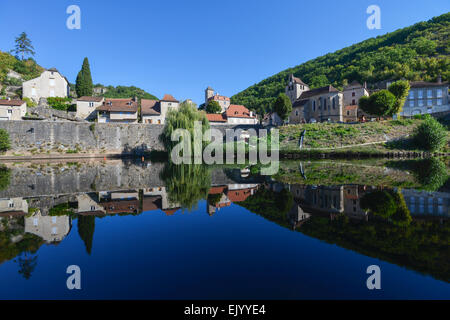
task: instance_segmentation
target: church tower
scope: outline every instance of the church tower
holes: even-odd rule
[[[293,74],[291,74],[288,79],[288,83],[285,89],[285,93],[290,99],[293,104],[300,96],[303,92],[308,91],[310,90],[308,85],[303,82],[300,78],[296,78]]]
[[[214,93],[214,91],[209,85],[205,90],[205,105],[207,105],[208,101],[209,98],[213,97]]]

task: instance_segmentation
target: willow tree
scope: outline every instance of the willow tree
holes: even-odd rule
[[[193,149],[194,143],[194,128],[195,122],[201,122],[202,134],[210,128],[209,123],[206,117],[205,112],[199,111],[194,103],[185,101],[180,104],[179,109],[172,109],[167,113],[165,125],[161,138],[162,141],[169,152],[181,141],[172,141],[172,134],[178,129],[184,129],[188,131],[190,135],[191,139],[191,145]],[[203,146],[205,146],[207,142],[203,141]]]

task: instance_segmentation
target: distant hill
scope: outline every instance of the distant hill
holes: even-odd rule
[[[371,38],[340,50],[314,59],[280,72],[258,83],[231,97],[231,103],[242,104],[259,113],[270,110],[277,95],[284,90],[288,77],[292,73],[314,88],[331,84],[338,88],[354,80],[371,83],[384,80],[404,78],[410,80],[435,81],[438,75],[442,75],[443,82],[450,79],[450,12],[433,18],[426,22],[420,22],[413,25],[375,38]]]
[[[102,94],[102,96],[109,98],[124,98],[135,97],[135,96],[139,98],[158,100],[159,99],[155,96],[145,91],[144,90],[134,86],[116,86],[118,87],[110,86],[104,86],[100,84],[97,84],[93,87],[103,87],[107,89],[106,93]]]

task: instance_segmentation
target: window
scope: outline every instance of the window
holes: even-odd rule
[[[355,97],[355,92],[352,92],[352,97]]]
[[[355,105],[356,103],[355,99],[352,99],[352,105]]]
[[[422,90],[418,90],[418,97],[419,99],[423,98],[423,94]]]
[[[312,102],[313,107],[313,111],[317,110],[316,109],[316,103],[314,99]]]
[[[427,90],[427,97],[430,98],[432,97],[432,90],[428,89],[430,90]]]
[[[414,107],[414,100],[410,100],[409,102],[409,106],[412,107]]]
[[[57,217],[56,216],[52,216],[52,223],[55,224],[56,224],[57,220]]]
[[[298,116],[298,110],[296,110],[295,113],[296,116]]]
[[[408,99],[414,99],[414,91],[410,90],[408,97]]]
[[[442,99],[437,99],[437,105],[440,105],[438,106],[442,105]]]
[[[430,99],[428,100],[427,101],[427,106],[431,106],[432,104],[432,100]]]
[[[52,235],[56,235],[57,233],[57,227],[52,227],[51,235],[52,233]]]
[[[89,107],[93,107],[94,105],[94,103],[93,102],[89,102]]]
[[[38,220],[39,219],[35,218],[33,220],[33,226],[38,226]]]
[[[334,110],[335,108],[336,102],[336,98],[333,98],[332,101],[332,106]]]
[[[327,101],[324,97],[323,102],[324,106],[324,110],[326,110],[327,106]]]
[[[419,100],[418,103],[419,107],[422,107],[424,103],[423,104],[423,100]]]
[[[31,95],[35,96],[36,94],[36,88],[33,87],[31,90]]]
[[[351,115],[350,114],[349,110],[348,112],[347,110],[347,116]]]
[[[442,89],[437,89],[436,93],[437,91],[437,97],[440,98],[442,97]]]
[[[8,110],[8,114],[12,114],[12,110]]]
[[[12,201],[10,204],[9,202],[9,207],[12,208],[14,207],[14,203]]]

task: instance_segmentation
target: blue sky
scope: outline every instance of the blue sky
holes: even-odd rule
[[[225,1],[207,0],[176,1],[134,0],[123,1],[31,0],[14,1],[2,0],[0,6],[0,50],[5,51],[12,49],[15,37],[23,31],[28,32],[35,48],[37,62],[46,68],[55,67],[73,83],[85,56],[89,58],[94,83],[102,83],[106,85],[135,85],[159,97],[169,92],[181,101],[189,97],[198,103],[203,103],[204,89],[209,85],[222,94],[230,96],[267,77],[287,68],[355,43],[450,11],[450,2],[446,0],[412,1],[356,0],[329,1],[277,0],[229,0]],[[371,3],[381,7],[381,30],[369,30],[366,26],[366,9]],[[81,8],[81,30],[70,30],[66,28],[67,13],[66,8],[73,3]]]

